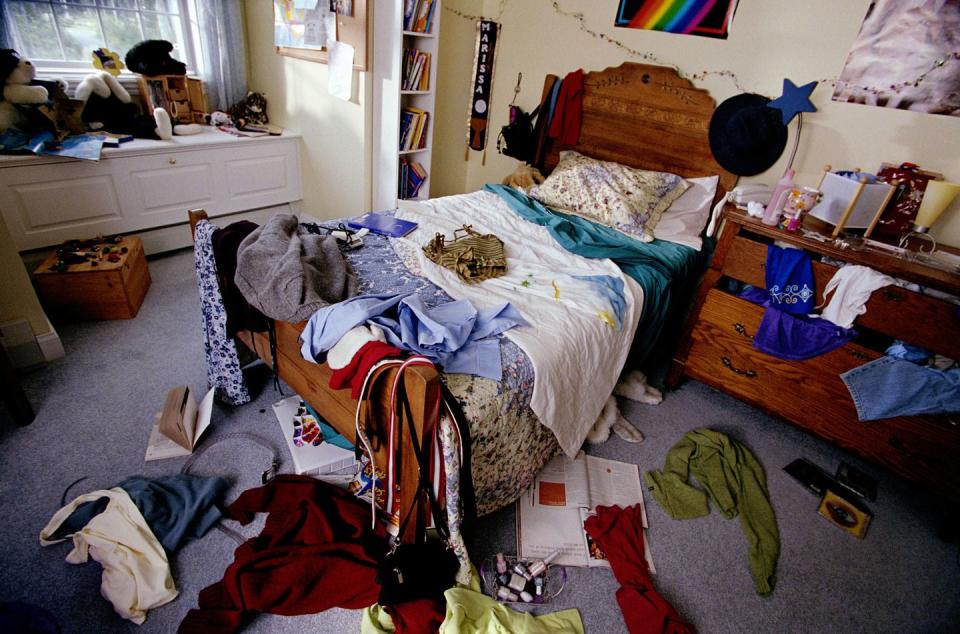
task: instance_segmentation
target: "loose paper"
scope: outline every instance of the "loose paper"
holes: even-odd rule
[[[329,74],[328,83],[328,90],[331,95],[349,102],[352,94],[352,84],[354,49],[351,45],[341,42],[328,42],[328,70]]]

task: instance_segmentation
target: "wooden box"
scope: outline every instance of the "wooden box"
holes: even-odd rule
[[[62,272],[52,268],[58,259],[55,251],[33,272],[45,306],[52,314],[69,319],[89,320],[104,319],[130,319],[136,316],[150,285],[151,281],[141,240],[137,237],[125,236],[116,246],[120,249],[127,248],[127,253],[121,253],[119,262],[110,262],[105,258],[99,260],[95,266],[90,262],[72,265]]]

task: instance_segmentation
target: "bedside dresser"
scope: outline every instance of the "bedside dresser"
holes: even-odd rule
[[[803,361],[790,361],[762,353],[751,344],[765,309],[722,290],[722,276],[764,288],[767,245],[776,239],[806,250],[812,256],[818,306],[822,301],[822,291],[837,269],[818,260],[822,256],[870,267],[891,276],[960,296],[960,275],[902,259],[880,248],[840,249],[832,243],[767,226],[729,205],[724,212],[725,221],[713,258],[698,293],[680,345],[667,378],[668,386],[676,386],[683,376],[691,377],[740,399],[948,497],[960,500],[960,414],[895,418],[859,423],[855,407],[839,374],[882,356],[886,341],[893,337],[955,359],[960,359],[960,306],[896,286],[883,287],[872,294],[866,311],[853,325],[862,335],[840,349]]]

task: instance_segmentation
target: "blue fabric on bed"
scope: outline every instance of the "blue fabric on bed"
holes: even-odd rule
[[[615,262],[624,272],[640,284],[644,291],[644,300],[640,319],[634,341],[633,362],[638,365],[647,360],[668,323],[668,317],[684,307],[677,305],[687,294],[689,284],[695,281],[705,262],[693,248],[666,241],[640,242],[616,230],[579,217],[552,210],[517,190],[500,184],[487,184],[483,188],[500,196],[516,214],[529,221],[547,228],[558,243],[569,251],[587,258],[608,258]]]

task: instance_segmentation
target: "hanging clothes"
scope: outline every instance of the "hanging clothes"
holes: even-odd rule
[[[917,364],[891,356],[885,356],[841,374],[841,378],[848,389],[854,402],[860,421],[871,421],[890,417],[960,412],[960,368],[942,370]]]
[[[226,331],[228,336],[233,337],[241,330],[250,330],[256,332],[264,332],[268,330],[268,320],[260,311],[250,305],[237,287],[234,280],[237,266],[237,255],[239,247],[243,240],[259,226],[255,223],[243,220],[215,230],[212,235],[212,245],[218,276],[219,286],[223,303],[227,314]]]
[[[783,248],[772,244],[769,245],[765,268],[765,279],[771,306],[793,314],[808,314],[813,311],[815,299],[815,287],[810,257],[805,251],[794,248]]]
[[[584,90],[584,74],[582,69],[578,69],[567,74],[562,81],[558,94],[549,130],[549,137],[559,140],[561,144],[572,146],[576,145],[579,140],[582,121],[582,106]]]
[[[873,291],[888,285],[896,285],[895,279],[865,266],[857,265],[846,265],[838,270],[827,284],[823,291],[824,302],[832,290],[834,294],[820,316],[844,328],[850,328],[858,316],[866,312],[866,305]]]
[[[617,591],[616,598],[630,634],[692,633],[696,630],[679,615],[673,607],[655,589],[644,554],[643,510],[639,504],[622,509],[617,506],[596,508],[596,514],[588,517],[584,524],[586,530],[606,556],[615,577],[621,586]]]
[[[128,494],[120,488],[92,492],[78,497],[57,511],[40,533],[41,546],[51,545],[72,537],[74,547],[67,556],[66,561],[73,564],[85,563],[90,556],[103,567],[101,593],[112,605],[119,616],[138,624],[143,624],[149,609],[161,606],[173,600],[177,594],[166,553]],[[64,535],[56,531],[80,504],[108,498],[106,507],[81,528],[75,532]]]
[[[749,544],[749,565],[757,593],[763,597],[773,592],[775,570],[780,550],[779,530],[769,498],[763,467],[746,447],[723,434],[706,428],[699,428],[689,432],[668,452],[663,471],[650,471],[645,474],[645,481],[653,496],[672,519],[691,519],[709,514],[708,497],[727,520],[740,515],[741,526]],[[698,489],[687,482],[691,473],[705,490]]]
[[[217,227],[205,219],[196,224],[194,248],[195,262],[204,332],[204,347],[207,364],[208,385],[214,388],[217,399],[221,402],[230,405],[240,405],[251,401],[242,373],[235,341],[228,336],[226,326],[227,318],[219,286],[217,271],[212,245],[212,235]]]

